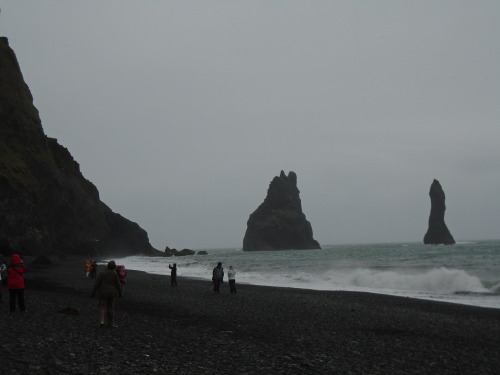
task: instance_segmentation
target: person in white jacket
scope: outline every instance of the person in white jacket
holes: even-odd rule
[[[233,293],[236,294],[237,293],[235,285],[235,279],[236,271],[235,271],[233,266],[231,265],[230,265],[228,273],[228,277],[230,289],[230,293],[233,294]]]

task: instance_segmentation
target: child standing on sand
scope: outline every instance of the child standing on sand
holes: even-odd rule
[[[122,293],[123,296],[125,286],[127,282],[126,277],[126,270],[124,265],[119,265],[116,270],[117,272],[121,287]]]
[[[233,265],[231,265],[229,266],[228,277],[230,289],[230,293],[232,294],[236,294],[237,293],[235,285],[235,278],[236,272],[234,269]]]

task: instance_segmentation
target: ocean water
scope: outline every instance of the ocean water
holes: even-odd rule
[[[124,264],[127,269],[139,270],[155,274],[171,275],[167,264],[177,263],[178,276],[202,279],[210,281],[213,267],[220,261],[227,272],[229,265],[234,265],[237,272],[236,283],[321,290],[361,291],[487,307],[500,308],[500,240],[462,242],[451,246],[435,245],[424,245],[420,243],[402,243],[323,246],[322,250],[244,252],[240,249],[206,249],[208,255],[199,255],[180,257],[152,257],[135,256],[114,260],[119,264]]]

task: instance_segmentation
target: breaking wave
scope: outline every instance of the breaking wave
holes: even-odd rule
[[[436,292],[441,293],[452,293],[465,291],[472,292],[483,293],[488,291],[477,277],[469,275],[464,270],[450,269],[442,267],[420,273],[413,274],[404,272],[392,271],[378,271],[370,269],[357,269],[351,274],[347,276],[347,284],[353,286],[386,289]]]

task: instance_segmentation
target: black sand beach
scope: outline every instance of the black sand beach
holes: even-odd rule
[[[418,300],[365,293],[316,291],[244,285],[238,285],[238,295],[230,295],[227,283],[222,284],[220,295],[213,294],[211,282],[183,278],[180,271],[177,288],[171,288],[168,276],[151,275],[135,271],[128,271],[128,283],[123,297],[116,302],[116,328],[98,328],[97,299],[89,298],[93,280],[84,278],[83,259],[53,259],[54,265],[42,266],[28,265],[26,297],[27,312],[9,314],[8,309],[8,292],[4,289],[0,315],[2,322],[0,360],[2,374],[282,374],[500,374],[500,310]],[[75,309],[78,315],[67,314]]]

